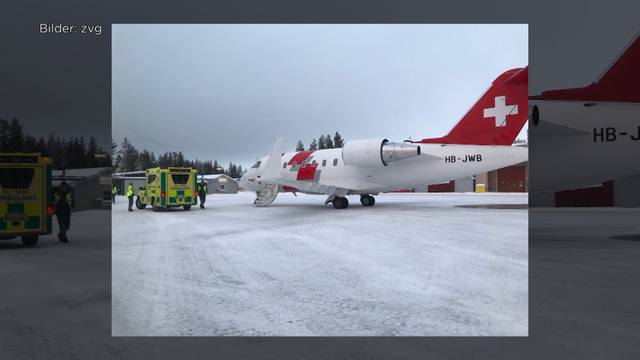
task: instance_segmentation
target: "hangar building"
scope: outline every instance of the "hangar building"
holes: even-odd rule
[[[528,162],[518,164],[470,177],[453,180],[447,183],[439,184],[433,184],[411,190],[414,192],[471,192],[477,191],[498,192],[528,192]]]
[[[208,175],[203,175],[199,178],[204,178],[207,183],[207,193],[210,194],[221,193],[230,194],[234,194],[238,192],[238,182],[234,179],[224,174],[212,174]]]

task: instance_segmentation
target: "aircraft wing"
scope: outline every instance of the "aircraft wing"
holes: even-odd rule
[[[280,177],[276,177],[272,178],[260,180],[266,183],[269,183],[287,187],[291,189],[295,189],[300,192],[332,195],[337,193],[338,194],[345,195],[349,189],[355,190],[346,184],[342,184],[347,186],[345,187],[335,186],[335,184],[326,184],[315,181],[296,181],[290,180]]]

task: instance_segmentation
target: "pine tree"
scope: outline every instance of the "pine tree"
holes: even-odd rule
[[[178,152],[176,158],[177,165],[178,167],[182,167],[185,166],[185,159],[182,153],[183,152]]]
[[[18,118],[13,118],[9,126],[8,149],[4,149],[4,151],[17,152],[23,151],[23,143],[24,137],[22,127],[19,123]]]
[[[83,135],[77,140],[77,144],[74,144],[76,149],[76,156],[74,168],[80,168],[87,167],[87,161],[88,163],[86,146]]]
[[[210,174],[214,173],[213,170],[213,165],[211,161],[204,161],[202,173],[205,174]]]
[[[326,149],[326,139],[324,135],[321,135],[318,142],[318,149]]]
[[[160,167],[164,167],[168,166],[167,152],[163,154],[159,155],[158,160],[158,166]]]
[[[37,146],[37,151],[43,154],[48,156],[48,150],[47,146],[43,137],[40,137],[37,142],[36,148]]]
[[[318,143],[316,139],[313,139],[311,143],[310,144],[309,149],[310,151],[317,150],[318,146]]]
[[[305,149],[304,145],[301,140],[299,140],[296,146],[296,150],[294,151],[304,151]]]
[[[334,145],[330,135],[328,133],[325,138],[325,146],[327,149],[334,148]]]
[[[339,133],[339,132],[336,131],[333,142],[335,148],[342,148],[344,145],[344,141]]]
[[[8,121],[4,119],[0,119],[0,151],[7,152],[9,152],[9,140],[10,136],[9,131],[9,125]]]
[[[133,145],[129,141],[125,137],[121,145],[121,152],[122,156],[121,171],[126,172],[132,171],[136,171],[137,160],[138,156],[138,152]]]
[[[64,142],[58,137],[54,138],[52,133],[51,135],[50,133],[47,146],[49,150],[48,150],[53,159],[53,165],[52,163],[54,169],[62,169],[64,160]]]
[[[226,175],[230,177],[235,178],[237,174],[236,175],[237,170],[236,165],[231,162],[230,161],[229,166],[226,172]]]
[[[111,146],[111,152],[112,164],[111,164],[114,169],[118,169],[119,166],[122,159],[120,155],[120,151],[117,144],[114,139],[112,139]]]
[[[98,150],[95,137],[91,136],[89,140],[89,144],[87,148],[86,159],[87,157],[87,162],[86,166],[92,167],[96,167],[98,165],[98,161],[96,157]]]
[[[153,164],[151,159],[151,155],[148,150],[144,149],[139,155],[137,160],[136,169],[140,171],[148,169],[153,167]]]
[[[157,162],[156,155],[152,152],[151,151],[150,158],[150,167],[157,167]]]
[[[22,151],[30,153],[32,152],[36,152],[37,151],[36,138],[30,135],[26,135],[23,140],[23,147]]]

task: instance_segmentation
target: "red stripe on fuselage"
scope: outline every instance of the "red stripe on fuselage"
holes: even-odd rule
[[[288,165],[292,165],[294,162],[298,164],[299,165],[311,155],[314,151],[315,150],[310,150],[312,151],[301,151],[294,154],[291,158],[288,163]]]
[[[306,164],[305,166],[301,166],[298,171],[297,174],[296,180],[298,181],[309,180],[314,180],[317,164]]]

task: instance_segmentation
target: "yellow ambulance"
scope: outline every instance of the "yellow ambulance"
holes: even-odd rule
[[[38,153],[0,153],[0,239],[10,239],[21,236],[24,246],[35,246],[40,235],[50,234],[52,227],[52,216],[54,211],[53,196],[51,184],[51,159]]]
[[[140,187],[137,195],[136,206],[139,209],[144,209],[148,204],[155,210],[162,208],[182,207],[186,210],[190,210],[191,206],[196,204],[197,198],[196,186],[197,176],[197,170],[189,167],[158,167],[145,170],[145,186]]]

